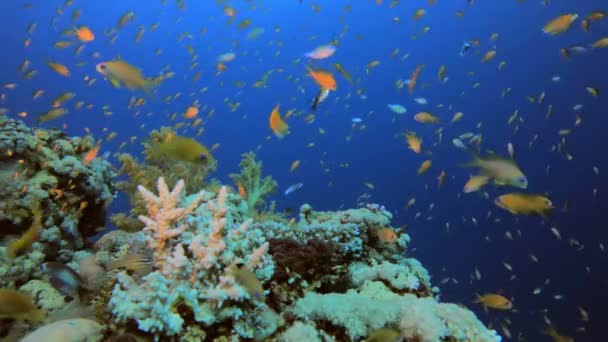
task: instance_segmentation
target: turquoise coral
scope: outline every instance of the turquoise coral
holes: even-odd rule
[[[86,165],[81,158],[96,144],[92,137],[70,137],[56,129],[32,129],[19,120],[15,120],[0,115],[0,199],[0,223],[2,227],[0,238],[10,235],[20,236],[27,228],[32,219],[31,208],[39,207],[42,211],[44,229],[41,233],[39,241],[32,246],[31,251],[27,251],[13,259],[0,263],[0,287],[12,287],[23,283],[38,273],[38,266],[42,260],[53,260],[67,263],[71,261],[74,250],[84,247],[87,238],[105,227],[105,209],[115,196],[115,192],[112,182],[115,173],[110,163],[102,158],[97,158]],[[5,248],[0,247],[0,257],[6,255]]]

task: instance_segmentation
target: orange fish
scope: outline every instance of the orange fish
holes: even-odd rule
[[[83,159],[83,164],[86,165],[87,165],[96,158],[100,148],[100,145],[97,145],[87,152]]]
[[[229,17],[234,17],[236,13],[234,9],[231,7],[225,7],[224,10],[224,14],[228,16]]]
[[[247,194],[245,189],[241,183],[239,181],[237,184],[239,194],[244,201],[247,197]]]
[[[189,106],[191,107],[188,107],[184,115],[184,117],[189,119],[195,117],[199,112],[198,108],[193,106]]]
[[[330,90],[335,91],[337,88],[337,84],[333,74],[327,71],[323,70],[314,70],[307,67],[309,74],[321,88]]]
[[[393,243],[398,240],[398,236],[397,234],[393,229],[384,227],[386,228],[379,229],[374,232],[380,241],[388,243]]]
[[[425,173],[429,170],[432,165],[432,164],[431,160],[425,160],[420,166],[417,173],[419,175],[421,175]]]
[[[406,140],[408,144],[409,149],[410,149],[416,153],[420,153],[421,152],[421,148],[422,140],[413,132],[406,132],[405,135]]]
[[[410,94],[413,93],[414,88],[417,82],[417,80],[421,71],[424,66],[424,64],[419,64],[421,65],[418,65],[412,74],[409,81],[408,89]]]
[[[282,138],[288,133],[289,129],[288,124],[281,118],[279,110],[280,106],[281,105],[277,105],[272,111],[270,115],[269,121],[269,125],[272,130],[277,137]]]
[[[95,36],[93,32],[88,27],[84,26],[79,26],[79,27],[75,29],[75,33],[79,40],[83,42],[90,42],[94,40]]]
[[[227,70],[227,69],[226,65],[222,63],[218,63],[217,66],[217,70],[218,72],[222,72],[226,70]]]

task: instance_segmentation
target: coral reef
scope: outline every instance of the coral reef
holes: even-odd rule
[[[241,172],[237,174],[230,174],[230,177],[239,188],[241,195],[246,200],[249,216],[253,217],[257,210],[263,208],[265,204],[264,197],[274,192],[277,187],[277,182],[270,176],[266,176],[262,178],[262,162],[255,160],[255,152],[250,152],[242,154],[242,159],[239,165],[241,168]]]
[[[42,260],[70,261],[74,250],[82,248],[88,243],[86,239],[105,227],[106,208],[113,198],[115,191],[111,182],[115,174],[110,164],[102,158],[95,158],[90,161],[82,159],[96,144],[92,137],[69,137],[59,130],[31,129],[21,121],[0,116],[0,215],[0,239],[4,239],[8,236],[26,238],[26,232],[34,223],[34,208],[38,208],[42,221],[42,228],[35,236],[38,241],[24,239],[20,243],[24,248],[19,248],[19,254],[14,257],[4,247],[0,247],[0,257],[6,258],[0,265],[0,287],[14,287],[23,284],[38,272],[38,267]]]
[[[164,166],[163,161],[141,165],[129,155],[118,156],[132,181],[119,183],[132,199],[131,214],[118,217],[126,229],[105,233],[90,250],[86,239],[103,225],[104,209],[115,193],[110,182],[114,175],[108,163],[100,157],[84,164],[80,157],[95,145],[91,138],[69,138],[57,131],[32,131],[19,122],[0,117],[0,172],[13,178],[2,190],[10,202],[0,204],[0,222],[8,228],[1,233],[19,236],[18,243],[0,248],[0,254],[6,261],[0,267],[1,287],[17,288],[50,314],[45,324],[24,338],[29,341],[43,334],[63,339],[97,340],[103,337],[130,338],[135,335],[166,341],[236,340],[317,341],[357,341],[372,336],[380,329],[389,329],[406,341],[499,341],[500,337],[480,323],[473,313],[458,305],[437,302],[438,289],[433,287],[428,273],[418,261],[407,257],[409,235],[391,226],[392,214],[380,205],[369,204],[360,208],[337,211],[315,211],[308,203],[301,206],[298,218],[288,221],[269,206],[270,212],[263,213],[265,197],[277,188],[270,176],[262,177],[262,166],[253,153],[243,154],[242,173],[231,176],[239,188],[238,194],[224,186],[210,185],[194,194],[187,195],[184,188],[200,189],[207,173],[216,167],[210,156],[206,167],[193,169],[179,162]],[[46,261],[58,261],[77,272],[89,291],[84,304],[93,304],[95,320],[62,320],[52,323],[51,315],[69,315],[83,308],[78,299],[63,295],[47,283],[49,276],[40,274],[39,265]],[[153,132],[153,139],[165,139],[172,131]],[[169,185],[163,177],[154,178],[162,173],[169,174]],[[157,193],[147,190],[155,186]],[[187,176],[188,184],[179,175]]]
[[[217,192],[204,191],[188,196],[184,195],[184,181],[178,181],[172,192],[161,177],[157,182],[158,196],[140,185],[139,190],[147,206],[147,214],[139,217],[146,227],[138,233],[114,233],[101,239],[98,246],[97,259],[105,263],[144,243],[153,253],[153,271],[144,275],[129,274],[125,271],[118,273],[116,285],[109,296],[113,331],[133,330],[134,322],[139,331],[148,332],[160,340],[197,340],[207,338],[293,341],[305,339],[310,341],[357,340],[368,337],[380,328],[391,328],[408,341],[436,341],[444,339],[460,341],[499,341],[500,337],[493,331],[486,329],[473,313],[456,305],[438,302],[427,272],[417,260],[405,257],[409,236],[390,227],[392,215],[381,206],[375,205],[335,212],[316,212],[308,205],[302,205],[298,222],[254,221],[249,217],[249,206],[241,196],[229,193],[224,186]],[[377,232],[384,229],[395,231],[396,240],[387,242],[378,238]],[[121,240],[130,247],[121,247]]]
[[[117,154],[116,156],[122,165],[120,169],[119,174],[128,176],[129,180],[124,180],[117,183],[117,188],[125,192],[129,197],[131,205],[130,213],[115,213],[111,218],[112,223],[123,230],[133,232],[143,229],[143,224],[136,217],[146,213],[145,204],[138,194],[137,188],[138,184],[148,188],[153,187],[158,177],[164,176],[168,185],[172,187],[181,179],[185,180],[187,188],[198,188],[202,187],[209,174],[217,168],[217,162],[212,158],[200,163],[194,163],[187,161],[173,160],[169,163],[154,152],[154,144],[144,143],[145,162],[140,162],[134,157],[127,153]],[[167,127],[162,127],[160,131],[152,131],[149,138],[152,142],[164,140],[168,136],[175,135],[174,131]]]

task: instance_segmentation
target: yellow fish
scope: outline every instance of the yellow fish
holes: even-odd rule
[[[297,160],[293,161],[293,162],[290,167],[290,173],[292,173],[298,168],[300,164],[300,160]]]
[[[414,116],[414,120],[421,123],[437,124],[440,121],[438,117],[428,112],[419,112]]]
[[[501,310],[509,310],[513,308],[513,305],[511,301],[505,297],[499,294],[487,293],[489,294],[477,295],[476,303],[481,303],[484,307],[489,308]]]
[[[168,159],[180,161],[186,161],[194,163],[207,163],[212,162],[213,158],[207,148],[194,139],[173,134],[169,134],[164,140],[151,142],[151,148],[147,149],[148,157],[154,159]]]
[[[50,61],[46,63],[48,64],[48,66],[54,71],[60,75],[65,77],[69,77],[71,73],[67,66],[66,66],[62,64]]]
[[[421,165],[418,170],[417,174],[420,175],[424,174],[425,173],[429,170],[432,165],[432,164],[431,160],[425,160]]]
[[[573,22],[578,18],[578,14],[564,14],[552,20],[543,27],[543,32],[547,34],[554,35],[560,34],[565,32],[569,30]]]
[[[477,176],[471,176],[467,182],[464,186],[464,190],[463,188],[464,193],[469,193],[478,191],[489,182],[490,178],[489,177],[476,175]]]
[[[547,198],[541,195],[518,193],[510,193],[500,196],[495,199],[495,204],[500,207],[510,212],[515,215],[529,215],[536,214],[545,217],[550,210],[554,208],[551,201]]]
[[[114,87],[119,88],[121,84],[130,89],[140,89],[150,95],[153,88],[159,84],[160,80],[158,79],[153,80],[144,77],[140,69],[122,60],[117,60],[113,61],[108,61],[97,64],[96,71],[108,78]]]
[[[39,124],[55,119],[59,118],[65,115],[69,112],[67,109],[63,108],[55,108],[50,110],[38,117],[37,122]]]
[[[485,55],[483,56],[482,61],[484,63],[488,62],[495,58],[497,51],[494,49],[487,51]]]
[[[551,327],[546,331],[543,333],[553,338],[553,341],[558,342],[574,342],[574,338],[570,337],[571,336],[562,335],[555,330],[555,328]]]
[[[337,63],[335,63],[334,66],[335,69],[348,81],[352,83],[353,80],[352,79],[351,75],[345,70],[341,64]]]
[[[481,169],[481,175],[492,178],[497,185],[509,185],[523,189],[527,188],[528,183],[527,179],[514,160],[510,159],[505,159],[498,156],[490,156],[484,158],[474,155],[474,161],[464,166],[467,167],[476,167]]]
[[[29,297],[15,290],[6,288],[0,288],[0,319],[6,319],[8,318],[20,320],[27,320],[33,322],[39,322],[44,320],[46,316],[46,312],[42,309],[38,309]]]
[[[607,36],[598,40],[592,44],[592,47],[595,48],[604,48],[608,47],[608,36]]]

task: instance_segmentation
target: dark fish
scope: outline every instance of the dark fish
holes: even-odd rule
[[[255,273],[248,269],[243,265],[235,265],[232,269],[232,274],[237,283],[247,290],[247,291],[252,298],[258,300],[264,300],[264,291],[260,282],[256,277]]]
[[[468,42],[464,42],[461,48],[460,55],[461,56],[466,56],[469,52],[471,48],[471,44]]]
[[[41,270],[49,276],[51,285],[60,292],[65,295],[73,296],[79,294],[82,289],[83,291],[82,285],[83,283],[81,278],[78,273],[71,268],[58,262],[46,262],[41,265]]]
[[[313,110],[315,110],[320,103],[321,103],[328,97],[329,93],[329,89],[322,88],[317,94],[314,99],[311,108]]]

